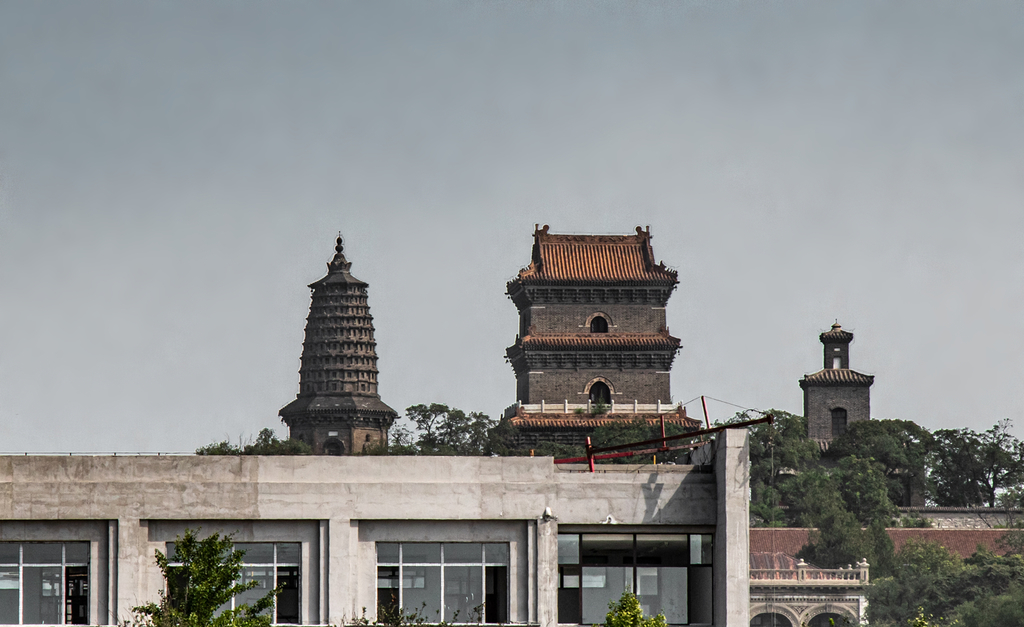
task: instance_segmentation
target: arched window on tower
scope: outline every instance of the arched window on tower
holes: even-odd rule
[[[847,429],[847,411],[843,408],[835,408],[831,410],[832,426],[832,437],[837,438],[843,435]]]
[[[608,385],[600,381],[591,384],[589,395],[590,402],[595,404],[599,403],[604,404],[610,404],[610,400],[611,394]]]
[[[593,318],[590,323],[590,331],[593,333],[608,333],[608,322],[606,318],[602,316],[598,315]]]

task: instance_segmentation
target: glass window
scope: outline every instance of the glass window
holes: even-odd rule
[[[558,558],[559,564],[579,564],[579,535],[575,534],[559,534],[558,539]]]
[[[0,542],[0,624],[88,624],[88,586],[89,542],[62,543],[58,542],[34,543]]]
[[[377,559],[378,619],[385,621],[397,618],[400,613],[413,614],[427,622],[476,623],[508,623],[509,544],[491,543],[377,543]]]
[[[257,582],[256,586],[235,596],[230,603],[226,604],[222,609],[233,609],[243,604],[251,605],[277,587],[282,588],[271,611],[273,624],[301,624],[300,600],[301,543],[235,543],[234,548],[245,552],[242,562],[243,566],[240,576],[241,583]],[[167,553],[170,564],[175,565],[175,543],[171,542],[167,544]]]
[[[558,623],[590,624],[603,623],[610,602],[617,601],[625,590],[636,594],[645,615],[663,614],[670,625],[711,623],[712,591],[711,585],[713,545],[713,534],[559,534]]]

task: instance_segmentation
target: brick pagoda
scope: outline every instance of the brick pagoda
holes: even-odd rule
[[[350,274],[351,263],[343,255],[343,240],[339,234],[333,259],[328,263],[328,275],[309,285],[312,291],[310,311],[307,320],[300,367],[300,388],[296,399],[280,410],[280,415],[289,428],[291,437],[310,444],[316,454],[343,455],[362,451],[374,444],[387,441],[388,430],[397,416],[395,411],[381,401],[377,391],[377,373],[374,330],[367,300],[367,284]]]
[[[654,261],[650,230],[637,227],[635,235],[580,235],[552,234],[547,225],[536,229],[531,263],[507,284],[507,294],[519,310],[519,335],[505,353],[516,374],[518,402],[504,413],[518,430],[519,445],[527,446],[546,441],[580,445],[598,427],[617,421],[645,420],[656,425],[664,414],[667,423],[696,429],[700,423],[686,416],[685,408],[671,403],[670,370],[681,341],[668,333],[665,306],[678,282],[676,272]]]

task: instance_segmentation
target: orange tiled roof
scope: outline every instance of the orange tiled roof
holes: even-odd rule
[[[866,375],[847,369],[825,369],[806,376],[800,382],[802,389],[806,383],[813,383],[817,385],[830,386],[870,386],[873,382],[874,375]]]
[[[935,542],[943,546],[952,553],[965,558],[976,552],[978,544],[999,554],[1006,553],[999,546],[999,540],[1006,531],[1002,529],[938,529],[916,528],[892,528],[887,531],[897,551],[911,538],[919,540]],[[810,529],[796,528],[751,528],[750,533],[750,552],[780,552],[795,556],[808,541]]]
[[[766,569],[789,570],[796,569],[798,563],[797,559],[785,553],[779,552],[754,552],[752,551],[749,556],[749,567],[752,569]]]
[[[676,271],[666,268],[664,263],[655,263],[650,240],[650,231],[637,227],[635,235],[582,235],[550,234],[547,225],[536,231],[531,265],[521,270],[514,282],[541,284],[618,283],[674,286],[678,282]]]
[[[611,334],[599,333],[574,335],[550,334],[527,335],[517,342],[524,350],[545,351],[578,350],[612,351],[619,350],[677,350],[681,344],[679,339],[664,332],[656,334],[632,333],[621,333]]]
[[[518,414],[509,419],[511,425],[517,428],[535,430],[549,430],[595,428],[616,423],[628,423],[638,419],[646,421],[650,425],[660,424],[661,416],[657,414],[603,414],[591,415],[587,414],[539,413],[537,414]],[[700,428],[700,421],[689,418],[683,413],[665,414],[665,423],[690,428]]]
[[[749,549],[751,553],[783,553],[794,556],[808,543],[810,529],[802,528],[751,528],[749,538]]]
[[[965,558],[976,552],[979,545],[998,554],[1004,554],[1006,550],[999,548],[999,540],[1007,530],[1003,529],[939,529],[917,528],[887,529],[897,551],[911,538],[919,540],[935,542],[943,546],[951,552]]]

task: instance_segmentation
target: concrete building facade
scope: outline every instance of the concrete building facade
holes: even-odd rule
[[[748,447],[745,430],[732,430],[717,435],[713,466],[600,466],[595,474],[580,466],[556,467],[549,458],[106,456],[0,456],[0,623],[111,624],[127,617],[131,607],[157,600],[164,584],[153,558],[187,528],[229,533],[247,550],[248,573],[268,589],[282,584],[289,595],[280,598],[273,619],[280,624],[341,624],[376,615],[378,605],[420,609],[429,620],[552,626],[601,622],[611,599],[632,588],[649,612],[665,612],[671,623],[736,627],[748,624]]]

